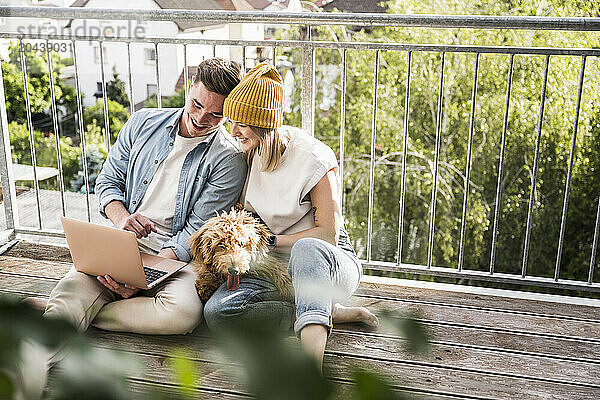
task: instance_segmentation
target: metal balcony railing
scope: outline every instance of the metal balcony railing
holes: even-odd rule
[[[600,198],[598,202],[587,282],[559,278],[569,198],[585,71],[588,58],[600,56],[600,49],[582,48],[516,47],[402,43],[311,41],[311,28],[323,24],[333,25],[446,28],[531,30],[559,30],[577,32],[600,32],[600,18],[565,18],[419,15],[244,12],[174,10],[124,10],[21,7],[0,7],[0,18],[17,17],[71,19],[164,21],[187,21],[221,23],[248,23],[299,24],[306,28],[305,40],[248,40],[165,38],[138,38],[46,35],[38,34],[0,33],[0,40],[18,40],[21,46],[25,40],[66,41],[72,43],[77,97],[77,113],[83,114],[78,64],[77,42],[99,42],[102,86],[106,90],[103,42],[118,42],[127,44],[128,74],[128,88],[132,111],[133,103],[131,45],[135,43],[153,43],[156,53],[156,78],[158,107],[161,106],[160,58],[159,45],[168,44],[183,46],[184,71],[187,71],[187,45],[211,45],[214,56],[216,46],[242,46],[245,61],[245,48],[258,46],[272,49],[273,63],[278,48],[294,48],[302,50],[301,101],[302,128],[312,133],[314,128],[315,90],[315,50],[320,49],[336,49],[342,53],[341,120],[339,135],[340,161],[340,177],[344,180],[344,157],[347,54],[348,50],[369,50],[375,53],[373,73],[372,122],[370,154],[366,254],[364,265],[368,269],[541,286],[599,292],[600,284],[593,281],[600,223]],[[528,275],[529,249],[536,182],[550,59],[555,56],[574,56],[580,58],[580,71],[568,169],[565,186],[554,278]],[[534,160],[520,275],[494,272],[504,163],[515,55],[537,55],[545,57]],[[480,54],[504,54],[510,56],[505,97],[504,116],[499,159],[489,267],[488,271],[469,270],[463,265],[467,211],[469,200],[473,138]],[[476,55],[473,78],[470,124],[466,164],[458,262],[455,268],[435,266],[433,260],[440,149],[445,83],[445,55],[454,53],[471,53]],[[414,54],[418,52],[437,52],[441,57],[432,190],[429,209],[428,255],[426,265],[404,264],[402,260],[405,202],[411,90],[411,70]],[[407,63],[402,159],[402,176],[399,200],[397,262],[386,262],[372,259],[373,218],[378,106],[378,80],[380,69],[380,54],[383,50],[405,54]],[[0,172],[8,233],[13,235],[17,233],[62,236],[61,232],[44,229],[40,215],[40,200],[28,90],[23,94],[26,103],[39,222],[39,230],[21,226],[14,217],[16,204],[15,183],[11,168],[10,144],[5,106],[4,87],[0,85],[0,100],[2,153],[0,157]],[[84,170],[88,215],[90,220],[90,202],[83,119],[78,117]],[[65,191],[62,173],[59,167],[59,180],[63,216],[65,212]],[[25,54],[21,51],[22,76],[26,88],[28,78]],[[56,100],[51,86],[54,129],[58,133]],[[104,96],[105,127],[110,126],[106,96]],[[56,154],[60,167],[61,158],[57,133],[56,138]],[[109,132],[105,129],[106,148],[110,148]],[[48,75],[53,76],[52,63],[48,62]],[[186,95],[188,82],[184,72]],[[592,198],[598,198],[599,193],[594,193]]]

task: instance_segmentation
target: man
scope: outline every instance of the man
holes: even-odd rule
[[[185,106],[181,109],[144,109],[133,114],[122,129],[96,181],[100,213],[111,220],[116,227],[134,232],[138,238],[140,250],[165,257],[187,262],[190,258],[189,237],[217,212],[230,209],[238,200],[245,181],[247,167],[244,155],[223,127],[223,104],[226,96],[239,83],[241,71],[238,63],[216,58],[202,61],[193,80]],[[189,265],[179,272],[156,288],[143,291],[114,281],[108,276],[95,278],[79,272],[72,268],[53,290],[44,313],[44,317],[60,317],[70,321],[83,331],[91,324],[102,329],[148,334],[184,334],[193,330],[200,320],[203,306],[195,291],[195,273]],[[62,357],[59,352],[50,356],[49,363],[54,363]]]

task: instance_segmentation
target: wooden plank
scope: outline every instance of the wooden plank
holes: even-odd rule
[[[147,380],[129,379],[128,381],[130,390],[134,393],[134,399],[144,400],[148,400],[148,392],[152,390],[165,395],[177,396],[181,393],[175,385],[163,384]],[[193,388],[192,391],[194,398],[200,398],[204,400],[231,400],[248,399],[248,395],[235,395],[223,392],[216,388]]]
[[[581,340],[575,340],[563,338],[548,338],[525,334],[520,334],[483,330],[474,328],[438,325],[427,321],[423,323],[432,337],[432,344],[445,344],[456,347],[468,348],[485,351],[489,350],[502,351],[510,353],[545,356],[568,361],[583,361],[595,363],[600,363],[600,344]],[[365,326],[353,324],[340,324],[333,329],[343,332],[356,332],[365,335],[385,336],[377,333],[375,329],[365,334]]]
[[[538,316],[553,319],[580,319],[600,323],[600,308],[540,301],[513,299],[498,297],[440,291],[416,288],[407,288],[396,286],[362,283],[357,293],[367,299],[381,299],[387,301],[396,301],[403,304],[407,307],[431,306],[442,307],[451,307],[465,311],[485,309],[489,312],[504,313]],[[69,270],[72,264],[62,261],[47,261],[8,256],[0,256],[0,271],[4,271],[37,277],[60,278]],[[53,246],[45,246],[51,249],[60,249],[57,258],[65,259],[64,248]],[[49,249],[41,249],[39,252],[43,258],[48,258]],[[13,249],[17,248],[13,253],[20,254],[24,253],[24,249],[18,250],[19,243]]]
[[[483,308],[518,312],[532,313],[556,317],[565,317],[600,320],[600,309],[596,307],[541,301],[510,298],[498,296],[483,295],[419,288],[387,285],[362,282],[357,294],[380,297],[389,297],[406,302],[429,304],[438,303],[459,306]],[[35,275],[34,270],[38,270],[44,277],[48,272],[39,267],[51,266],[53,263],[39,263],[39,261],[58,261],[61,265],[52,266],[51,270],[68,270],[71,259],[68,248],[64,247],[21,241],[0,257],[0,269],[5,262],[4,257],[8,257],[9,266],[19,268],[11,258],[31,258],[30,267],[22,259],[20,264]]]
[[[375,312],[392,311],[405,314],[412,313],[420,314],[420,321],[429,321],[441,324],[468,327],[477,327],[499,331],[530,334],[549,337],[568,337],[578,339],[585,339],[596,342],[600,342],[600,322],[570,321],[559,322],[562,320],[543,316],[512,314],[510,312],[490,311],[484,309],[476,310],[457,308],[451,305],[406,304],[401,301],[354,297],[349,301],[352,304],[365,306]],[[50,292],[56,281],[51,279],[23,276],[9,275],[0,271],[0,288],[5,288],[11,291],[23,291],[29,293],[39,293],[43,295]]]
[[[350,356],[357,358],[366,357],[403,363],[428,364],[434,366],[457,370],[469,370],[493,373],[504,370],[506,365],[511,365],[512,370],[506,374],[514,376],[525,375],[534,379],[565,383],[582,384],[600,387],[600,361],[593,362],[567,361],[538,356],[506,353],[499,351],[468,349],[446,344],[432,344],[430,352],[424,356],[416,356],[404,350],[404,342],[401,338],[366,335],[362,332],[347,332],[334,330],[327,344],[327,353]],[[178,336],[157,336],[143,337],[131,334],[116,335],[112,333],[94,330],[92,335],[109,348],[133,349],[137,352],[167,355],[169,349],[179,346],[185,347],[190,357],[209,361],[211,356],[206,351],[217,346],[216,341],[200,328],[194,335]]]
[[[28,275],[34,277],[53,278],[57,280],[63,277],[68,271],[72,267],[72,263],[68,262],[37,260],[18,257],[0,256],[0,272],[4,272],[24,275]]]
[[[416,365],[415,367],[414,363],[410,368],[410,369],[415,370],[420,370],[424,368],[439,368],[437,367],[426,366],[420,365]],[[425,385],[421,387],[417,387],[418,390],[429,390],[424,387],[425,386],[430,385],[431,381],[428,382],[426,379],[424,382],[421,379],[421,382]],[[476,374],[478,374],[477,373],[470,371],[461,371],[458,373],[453,373],[449,375],[457,375],[461,376],[467,373]],[[331,355],[331,350],[328,351],[328,357],[327,355],[326,360],[328,360],[327,365],[331,364],[330,363],[329,361],[330,357],[340,357],[340,355],[332,354]],[[499,378],[496,376],[493,378],[512,379],[520,379],[522,380],[526,378],[518,378],[507,376],[509,377],[501,376]],[[584,396],[581,398],[587,398],[587,391],[586,390],[590,388],[583,388],[582,396]],[[368,363],[371,363],[371,361],[376,362],[384,362],[389,364],[388,360],[383,361],[379,360],[374,360],[374,361],[369,359]],[[148,341],[148,337],[144,337],[141,339],[142,337],[139,337],[141,341],[144,343]],[[341,379],[347,379],[342,376],[343,375],[337,376],[333,375],[332,378]],[[525,383],[521,382],[520,385],[524,385],[531,386],[532,384],[531,382]],[[349,354],[343,354],[341,357],[345,359],[349,358]],[[455,385],[462,386],[466,385],[465,384],[464,382],[460,383],[461,384],[455,382]],[[547,388],[540,393],[544,394],[548,394],[550,392],[547,392]],[[393,369],[389,371],[388,371],[393,377],[394,373]],[[448,375],[446,374],[442,374],[438,371],[435,373],[438,375]],[[485,382],[489,381],[490,377],[485,377]],[[558,386],[562,385],[554,382],[550,382]],[[411,375],[410,380],[412,383],[414,380],[412,376]],[[453,393],[456,395],[460,395],[460,393],[452,392],[449,393]],[[181,340],[179,339],[183,337],[177,336],[177,340]],[[581,393],[577,389],[574,393]],[[534,386],[538,385],[539,382],[535,382]],[[509,365],[511,364],[506,364],[506,360],[503,365]],[[549,382],[542,382],[540,383],[546,384]],[[538,388],[536,393],[538,393],[540,389]],[[397,361],[396,364],[400,364]],[[454,378],[450,377],[450,378],[455,379],[457,378]],[[463,395],[467,393],[462,393]],[[565,364],[565,368],[567,367]],[[482,378],[480,377],[480,379],[484,379]],[[437,389],[437,386],[433,386],[436,387]],[[473,379],[473,377],[470,378]],[[399,389],[401,388],[400,386]]]
[[[69,249],[67,247],[38,243],[29,242],[25,240],[21,240],[2,255],[17,258],[25,258],[40,261],[54,261],[72,263],[72,260]]]
[[[483,373],[478,373],[463,371],[459,373],[447,374],[440,368],[434,367],[419,366],[376,360],[353,360],[345,356],[331,355],[326,355],[324,367],[326,376],[335,377],[347,377],[352,366],[357,365],[376,371],[388,376],[395,388],[402,388],[409,387],[425,391],[429,390],[450,395],[463,395],[497,399],[536,399],[549,398],[564,399],[571,398],[596,400],[600,391],[594,387],[585,387],[574,385],[532,381],[528,379],[507,377],[499,375],[493,376]]]
[[[362,282],[356,294],[380,297],[387,297],[409,303],[443,304],[460,306],[502,310],[523,313],[532,313],[549,316],[600,320],[600,309],[597,307],[527,299],[518,299],[505,297],[438,290],[369,283]]]
[[[430,307],[421,306],[425,324],[458,328],[462,328],[463,332],[470,331],[467,336],[472,336],[474,330],[491,330],[491,328],[499,327],[491,333],[506,333],[527,334],[535,336],[546,337],[553,340],[561,340],[580,335],[582,331],[594,333],[598,336],[597,324],[572,321],[566,321],[562,324],[552,319],[548,320],[526,316],[495,315],[499,313],[491,313],[494,318],[487,320],[481,317],[486,311],[466,313],[467,310],[460,310],[462,315],[456,315],[455,310],[451,313],[438,307],[437,314],[431,312]],[[15,276],[5,274],[0,271],[0,289],[14,293],[23,292],[29,295],[48,296],[56,281],[51,279]],[[387,310],[408,311],[394,304],[390,304],[390,301],[363,301],[359,298],[355,300],[356,303],[368,306],[376,311]],[[490,335],[490,332],[478,332],[477,336],[486,333],[489,339],[497,340],[498,335]],[[506,329],[508,325],[516,326],[517,333]],[[593,350],[592,354],[597,354],[596,346],[583,351]],[[540,335],[539,330],[546,335],[550,333],[555,335],[551,337]],[[583,342],[596,344],[596,340],[584,340]],[[465,320],[472,320],[475,324],[466,324]],[[544,330],[548,326],[552,329]],[[540,323],[545,322],[545,327]]]
[[[437,325],[426,321],[425,325],[433,338],[432,343],[446,345],[458,348],[465,348],[477,351],[502,351],[509,353],[543,356],[568,361],[582,361],[594,363],[600,363],[600,344],[581,340],[574,340],[563,338],[549,338],[530,335],[482,330],[474,328]],[[384,340],[389,337],[368,328],[363,325],[347,324],[341,324],[335,326],[334,331],[356,333],[366,336],[380,337]],[[12,293],[21,298],[31,295],[47,296],[49,292],[36,291],[27,293],[19,292]],[[7,289],[0,289],[6,293]]]
[[[600,308],[596,307],[534,300],[509,298],[497,296],[484,295],[389,285],[362,282],[356,294],[361,295],[382,298],[389,298],[407,303],[422,304],[434,304],[481,308],[486,308],[490,310],[509,311],[520,313],[533,313],[537,315],[545,315],[553,317],[578,318],[587,320],[594,319],[600,320]],[[0,257],[0,269],[11,269],[15,272],[44,277],[51,276],[59,278],[71,267],[71,258],[67,248],[49,245],[40,245],[22,241],[13,246],[10,250]]]
[[[441,324],[469,327],[478,327],[501,331],[520,333],[526,333],[543,336],[580,338],[600,342],[600,322],[593,321],[565,320],[544,316],[514,314],[509,311],[500,311],[481,309],[468,309],[458,308],[451,305],[421,304],[407,304],[400,301],[374,298],[363,298],[355,296],[350,299],[350,304],[363,306],[368,308],[373,312],[393,311],[404,314],[415,313],[420,315],[419,320],[435,322]]]
[[[327,353],[325,357],[325,376],[336,381],[351,383],[348,378],[353,366],[360,366],[366,369],[379,371],[389,377],[389,381],[393,383],[393,387],[399,390],[404,390],[408,388],[426,393],[430,391],[437,394],[456,396],[472,396],[476,398],[518,398],[525,399],[554,398],[569,398],[574,395],[579,399],[592,399],[600,392],[597,386],[592,387],[573,384],[566,382],[562,383],[534,380],[524,377],[512,377],[500,372],[493,374],[469,371],[451,371],[439,366],[421,365],[370,358],[366,359],[359,359],[346,354],[342,355]],[[134,337],[126,341],[128,350],[141,350],[140,356],[151,375],[138,377],[161,382],[171,382],[167,366],[168,356],[144,353],[148,350],[143,343],[149,341]],[[223,375],[228,375],[228,368],[223,365],[212,364],[204,360],[191,357],[198,369],[203,371],[203,383],[217,388],[223,381],[231,385],[237,385],[226,378],[221,381]],[[243,386],[232,386],[237,390],[244,390]],[[202,348],[209,347],[210,343],[206,342]],[[117,335],[112,335],[115,340]]]

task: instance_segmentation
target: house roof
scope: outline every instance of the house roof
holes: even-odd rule
[[[314,5],[326,11],[332,11],[336,9],[342,12],[365,13],[384,13],[387,9],[386,1],[378,0],[315,0]]]
[[[153,0],[163,9],[176,9],[199,10],[216,10],[239,11],[250,11],[255,9],[245,0]],[[196,29],[214,25],[214,23],[206,22],[180,21],[178,22],[173,21],[176,23],[180,30],[184,31],[190,29]]]
[[[248,3],[256,10],[263,10],[272,5],[275,5],[282,9],[286,9],[289,2],[289,0],[247,0]]]
[[[198,10],[216,10],[239,11],[249,11],[258,9],[245,0],[153,0],[161,9],[175,9]],[[174,21],[178,28],[182,31],[207,27],[215,24],[208,22],[180,21]],[[77,0],[72,3],[70,7],[84,7],[88,4],[90,0]],[[272,4],[267,0],[258,0],[263,1]]]
[[[175,86],[175,91],[177,91],[183,87],[185,82],[184,77],[184,71],[182,68],[182,72],[180,74]],[[188,82],[191,82],[192,77],[194,76],[197,70],[197,66],[187,66],[187,70]]]

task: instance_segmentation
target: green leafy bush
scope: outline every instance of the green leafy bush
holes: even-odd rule
[[[129,117],[129,113],[123,105],[113,100],[107,99],[107,105],[109,118],[110,136],[111,143],[114,143],[121,129]],[[97,125],[103,132],[105,127],[104,106],[104,101],[100,98],[96,103],[96,104],[87,108],[84,112],[84,121],[88,124]]]
[[[9,134],[11,145],[12,157],[12,161],[19,164],[32,165],[31,147],[29,137],[29,131],[26,125],[14,121],[9,124]],[[42,166],[58,168],[56,148],[56,138],[54,133],[50,132],[44,133],[34,130],[33,133],[36,163],[37,166]],[[78,158],[80,151],[79,147],[73,146],[72,139],[68,137],[61,137],[59,140],[59,148],[61,154],[65,187],[69,187],[70,182],[77,173],[78,169]],[[58,186],[53,183],[55,182],[43,181],[39,185],[44,188],[52,188]]]

